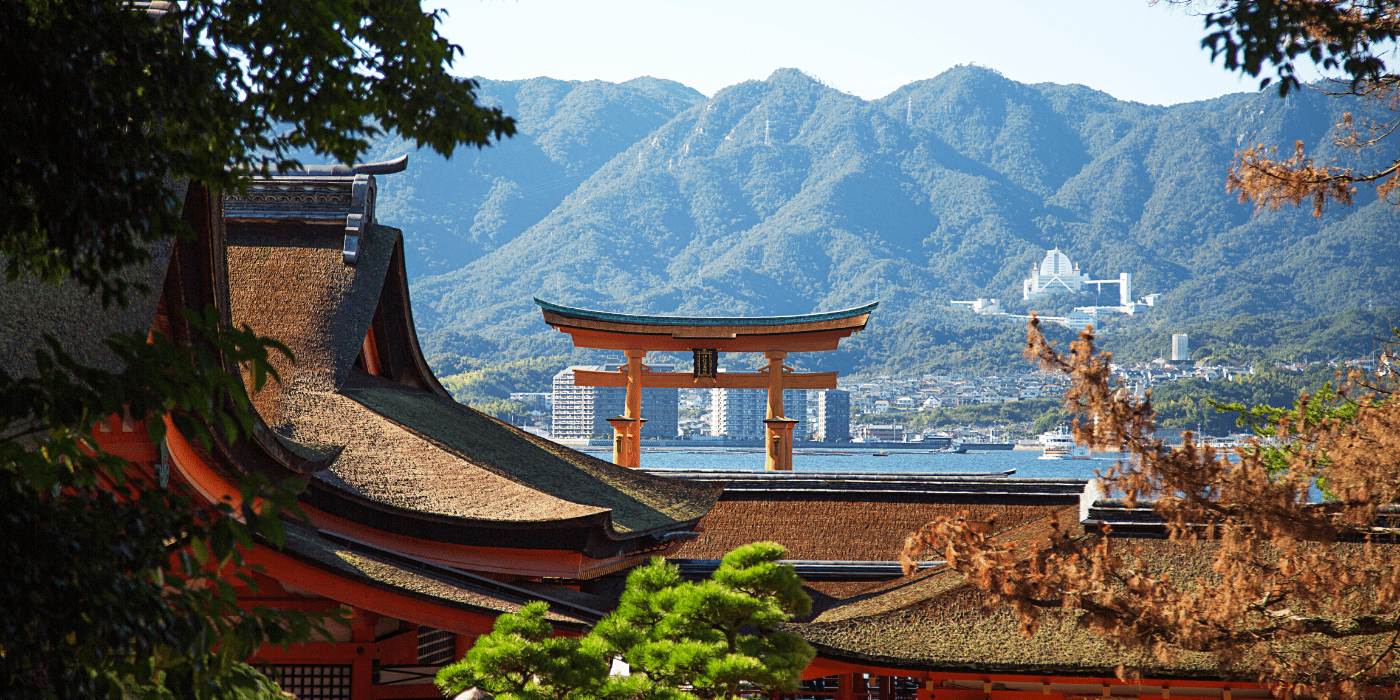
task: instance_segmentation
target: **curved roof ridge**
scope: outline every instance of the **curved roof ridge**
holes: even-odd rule
[[[545,301],[536,297],[532,300],[544,310],[553,312],[566,317],[609,322],[666,326],[773,326],[800,323],[814,323],[851,318],[874,311],[880,301],[873,301],[861,306],[837,311],[799,315],[756,317],[698,317],[634,315],[568,307]]]

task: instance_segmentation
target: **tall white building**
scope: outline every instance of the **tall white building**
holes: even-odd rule
[[[1171,342],[1171,360],[1175,362],[1186,361],[1190,361],[1189,338],[1188,334],[1173,334]]]
[[[732,439],[762,439],[766,430],[762,422],[766,415],[766,391],[757,389],[711,389],[711,436],[726,436]]]
[[[798,390],[784,390],[784,412],[786,417],[801,421],[793,426],[793,441],[808,440],[811,428],[807,418],[808,390],[798,389]]]
[[[839,390],[824,390],[811,392],[811,396],[815,402],[815,423],[812,427],[815,437],[828,442],[850,440],[850,392]]]
[[[574,385],[574,370],[615,371],[624,366],[618,362],[599,366],[572,366],[555,375],[553,382],[553,403],[551,433],[554,438],[611,437],[612,429],[606,419],[624,414],[626,389],[617,387],[580,387]],[[642,390],[641,417],[646,420],[642,432],[642,438],[676,438],[678,431],[678,398],[676,389],[655,388]],[[656,371],[674,371],[674,365],[649,365]]]
[[[711,436],[724,436],[738,440],[762,440],[765,436],[765,426],[763,422],[767,413],[767,391],[762,389],[711,389]],[[784,413],[787,417],[802,421],[793,426],[793,440],[805,440],[807,435],[807,424],[805,419],[807,410],[806,390],[784,390]]]
[[[1038,299],[1051,294],[1067,292],[1076,293],[1083,291],[1089,279],[1087,274],[1081,274],[1077,264],[1072,264],[1068,256],[1056,249],[1047,252],[1045,257],[1038,267],[1033,267],[1030,276],[1023,281],[1023,300]]]

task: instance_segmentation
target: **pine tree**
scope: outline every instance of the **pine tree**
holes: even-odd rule
[[[436,684],[450,696],[476,686],[503,700],[583,700],[589,698],[613,700],[665,700],[734,698],[743,687],[793,691],[816,651],[798,636],[774,629],[794,616],[810,613],[811,602],[791,566],[777,563],[787,550],[774,542],[760,542],[740,547],[726,555],[710,579],[696,582],[682,580],[678,568],[658,558],[631,573],[619,606],[583,638],[555,637],[545,618],[548,605],[535,601],[517,613],[499,617],[492,633],[482,636],[462,660],[441,670]],[[608,675],[615,657],[629,664],[629,675]]]

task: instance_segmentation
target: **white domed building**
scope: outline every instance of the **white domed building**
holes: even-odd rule
[[[1052,294],[1068,292],[1078,293],[1083,291],[1089,279],[1087,274],[1082,274],[1077,264],[1073,264],[1067,256],[1057,248],[1047,252],[1045,257],[1038,267],[1032,267],[1030,276],[1023,281],[1023,300],[1039,299]]]

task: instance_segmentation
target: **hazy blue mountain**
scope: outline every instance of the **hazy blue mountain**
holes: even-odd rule
[[[1317,159],[1356,158],[1332,146],[1332,124],[1351,104],[1306,92],[1284,101],[1271,94],[1242,94],[1168,107],[1129,103],[1081,86],[1020,84],[984,68],[960,67],[870,102],[835,90],[794,69],[726,88],[710,99],[675,83],[644,78],[626,83],[482,82],[482,94],[519,118],[522,135],[498,148],[462,154],[451,162],[419,156],[407,174],[383,178],[379,218],[406,230],[416,317],[425,339],[439,349],[515,356],[563,352],[568,343],[542,323],[531,296],[598,309],[667,314],[777,314],[839,309],[877,298],[883,302],[871,331],[848,352],[812,361],[842,367],[881,358],[894,369],[925,354],[957,352],[971,337],[1002,337],[1009,322],[991,322],[948,307],[948,300],[991,296],[1019,309],[1020,281],[1048,248],[1059,247],[1096,279],[1134,272],[1137,294],[1164,293],[1160,307],[1123,325],[1126,330],[1244,313],[1304,319],[1367,303],[1394,304],[1400,287],[1397,208],[1363,192],[1357,206],[1313,218],[1306,209],[1256,213],[1224,190],[1224,177],[1236,150],[1253,141],[1284,145],[1301,138]],[[385,143],[374,157],[396,155],[405,145]]]
[[[704,100],[704,94],[675,82],[645,77],[618,84],[596,81],[581,82],[538,78],[521,81],[480,80],[480,102],[502,108],[517,120],[518,135],[486,150],[462,149],[449,161],[427,151],[414,152],[413,146],[397,138],[384,139],[365,157],[368,161],[393,158],[411,152],[408,172],[379,179],[378,218],[403,228],[407,234],[406,260],[411,278],[453,271],[512,240],[544,217],[601,166],[682,111]]]

